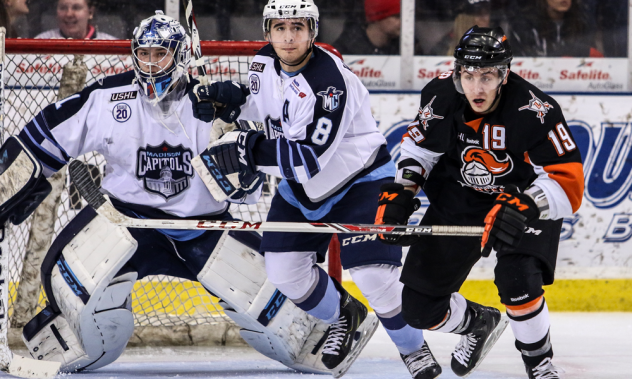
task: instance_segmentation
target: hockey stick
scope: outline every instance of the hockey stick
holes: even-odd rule
[[[132,228],[174,229],[187,230],[224,230],[247,231],[280,232],[321,233],[357,234],[377,234],[453,236],[482,236],[484,227],[466,226],[413,226],[358,224],[326,223],[260,222],[236,221],[178,220],[156,219],[138,219],[129,217],[117,211],[107,197],[101,193],[91,177],[86,165],[79,161],[75,160],[68,165],[71,179],[82,196],[98,213],[117,225]]]
[[[200,76],[205,78],[206,74],[206,70],[203,59],[202,54],[200,41],[199,34],[193,10],[192,0],[182,0],[185,10],[185,16],[191,37],[192,41],[192,50],[194,57],[194,62]]]

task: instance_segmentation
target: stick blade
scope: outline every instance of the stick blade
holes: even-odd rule
[[[73,160],[68,167],[71,179],[77,189],[81,195],[95,210],[105,203],[105,200],[100,192],[98,187],[93,180],[87,165],[77,160]]]
[[[60,362],[56,362],[30,359],[19,355],[13,354],[13,358],[6,371],[10,375],[23,378],[51,378],[57,375],[61,364]]]

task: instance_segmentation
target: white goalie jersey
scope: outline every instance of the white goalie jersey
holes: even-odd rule
[[[215,201],[191,166],[191,159],[200,153],[208,144],[213,124],[194,119],[189,98],[185,95],[178,101],[171,104],[172,110],[170,116],[161,116],[159,109],[143,101],[134,80],[134,71],[125,73],[108,77],[63,100],[48,106],[26,125],[20,136],[41,162],[47,176],[61,169],[71,158],[94,151],[103,154],[107,162],[102,187],[104,191],[120,201],[148,206],[178,217],[187,217],[223,213],[228,207],[228,203]],[[191,88],[195,84],[193,80],[187,87]]]

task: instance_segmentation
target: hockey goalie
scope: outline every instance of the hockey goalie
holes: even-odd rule
[[[131,292],[136,281],[151,275],[168,275],[199,282],[211,293],[220,298],[226,314],[241,327],[241,335],[248,344],[264,355],[300,371],[342,375],[357,356],[358,350],[333,370],[322,364],[323,339],[330,326],[295,306],[267,280],[264,258],[259,252],[260,235],[246,232],[134,229],[116,226],[87,206],[66,226],[53,243],[41,267],[42,283],[50,303],[23,328],[23,339],[34,359],[61,362],[61,370],[68,372],[97,369],[115,361],[123,352],[135,328],[131,305]],[[145,19],[134,32],[132,43],[134,70],[105,78],[75,94],[45,108],[16,136],[10,137],[0,149],[0,222],[22,223],[52,189],[46,178],[64,167],[72,158],[94,151],[102,154],[108,163],[101,189],[121,213],[136,218],[232,220],[228,211],[230,203],[254,204],[260,195],[264,174],[240,175],[236,184],[239,189],[226,201],[215,201],[192,167],[192,159],[205,149],[210,139],[219,137],[218,125],[201,121],[194,117],[189,93],[198,82],[188,76],[192,41],[179,22],[157,11],[155,16]],[[219,96],[221,107],[212,106],[213,112],[229,129],[235,127],[240,107],[246,102],[247,87],[234,84]],[[363,325],[372,333],[377,325],[376,315],[369,314]],[[242,130],[252,123],[240,121]],[[360,350],[364,344],[356,344],[354,348]]]

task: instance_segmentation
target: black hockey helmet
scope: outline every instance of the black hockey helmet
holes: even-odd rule
[[[454,54],[456,65],[485,67],[486,66],[509,66],[513,57],[510,45],[504,32],[501,27],[491,28],[485,28],[474,26],[463,35],[455,49]]]

